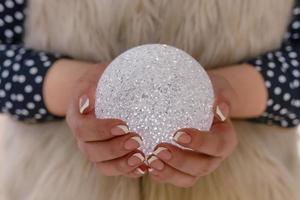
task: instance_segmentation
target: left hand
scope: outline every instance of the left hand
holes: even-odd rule
[[[192,150],[182,149],[171,144],[163,143],[158,145],[152,155],[148,158],[149,170],[150,176],[155,180],[162,183],[169,183],[181,187],[190,187],[194,185],[200,177],[205,176],[216,170],[223,160],[227,158],[233,151],[238,143],[233,125],[229,117],[230,100],[225,96],[232,92],[229,87],[224,87],[227,81],[219,79],[221,77],[211,77],[213,83],[216,96],[216,100],[214,108],[215,117],[214,122],[210,131],[205,132],[190,128],[182,129],[176,132],[174,136],[174,141],[184,147],[191,149]]]

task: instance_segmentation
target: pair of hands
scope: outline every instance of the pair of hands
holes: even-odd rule
[[[237,144],[237,138],[232,124],[229,118],[230,102],[230,97],[235,95],[233,90],[228,82],[220,76],[210,74],[217,99],[214,106],[215,116],[214,122],[210,131],[206,132],[188,128],[180,130],[174,134],[174,141],[183,146],[193,150],[193,151],[179,148],[171,144],[165,143],[159,144],[148,158],[138,149],[141,143],[142,138],[136,133],[129,132],[125,122],[117,119],[96,119],[94,112],[94,94],[99,78],[107,65],[95,65],[95,67],[80,78],[66,116],[67,121],[76,139],[80,149],[102,174],[109,176],[116,176],[121,175],[136,178],[143,176],[147,171],[156,182],[169,183],[182,187],[191,187],[201,177],[209,174],[215,170],[221,163],[225,159],[231,154]]]

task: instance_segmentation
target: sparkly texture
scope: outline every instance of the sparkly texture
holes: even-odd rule
[[[128,124],[130,131],[135,132],[141,135],[143,139],[143,144],[140,149],[148,156],[156,145],[162,142],[174,143],[171,139],[177,130],[183,128],[194,128],[205,131],[210,129],[213,119],[213,114],[212,109],[214,101],[214,94],[211,82],[205,71],[198,62],[189,55],[183,51],[166,45],[154,44],[150,44],[136,47],[127,51],[116,58],[108,67],[103,74],[98,84],[96,94],[95,113],[97,118],[115,118],[123,120]]]

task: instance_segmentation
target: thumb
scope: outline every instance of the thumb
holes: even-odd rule
[[[229,117],[230,108],[228,104],[226,102],[222,101],[216,101],[214,108],[214,110],[215,120],[219,122],[223,122],[227,120]]]
[[[83,115],[85,115],[89,114],[93,112],[95,107],[95,93],[96,87],[94,86],[91,87],[83,91],[79,97],[78,103],[79,107],[79,113]]]

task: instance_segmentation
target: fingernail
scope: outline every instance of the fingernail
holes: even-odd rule
[[[154,175],[158,175],[158,172],[152,168],[149,168],[148,170],[150,174]]]
[[[80,114],[83,114],[89,106],[90,102],[89,98],[87,97],[89,96],[83,95],[84,96],[80,97],[79,102],[79,108]]]
[[[135,171],[136,174],[140,175],[144,175],[145,173],[145,171],[141,170],[143,169],[137,168]]]
[[[219,119],[223,122],[226,120],[226,116],[228,115],[228,108],[227,104],[222,103],[220,104],[216,107],[216,113]]]
[[[190,143],[192,139],[191,136],[184,132],[181,131],[176,133],[175,134],[173,138],[176,142],[182,143],[184,144],[188,144]]]
[[[128,165],[130,166],[134,166],[138,164],[143,162],[145,159],[145,157],[140,153],[136,153],[132,155],[128,160]]]
[[[152,167],[151,168],[157,169],[158,170],[162,170],[164,167],[164,163],[155,156],[153,154],[147,161],[148,165]]]
[[[142,145],[142,141],[140,137],[136,136],[134,137],[133,137],[126,141],[124,145],[125,149],[129,150],[133,150],[136,149]]]
[[[167,148],[163,147],[158,147],[153,153],[153,155],[155,155],[164,160],[170,160],[172,156],[170,152]]]
[[[129,133],[129,130],[127,126],[125,125],[119,125],[111,129],[111,134],[117,136],[121,135],[125,135],[125,134]]]

